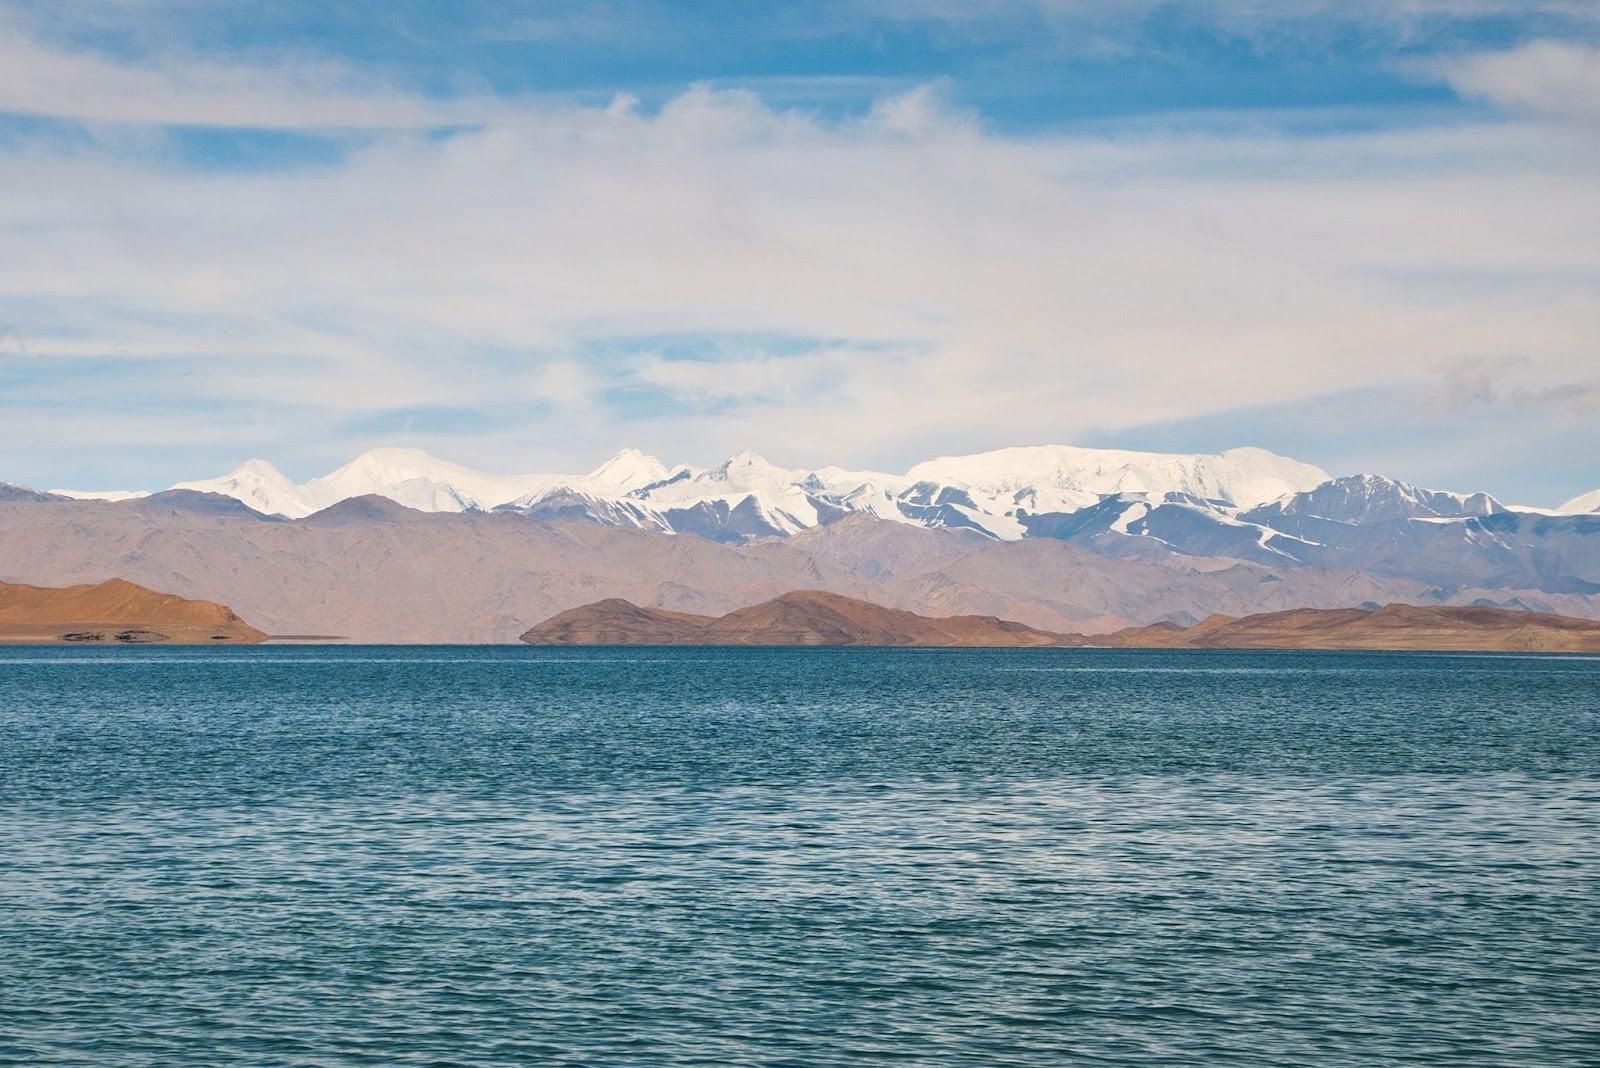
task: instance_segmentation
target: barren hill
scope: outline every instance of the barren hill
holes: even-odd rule
[[[610,599],[564,612],[529,630],[521,639],[530,644],[832,645],[982,647],[1056,645],[1063,641],[1062,637],[990,616],[928,617],[822,591],[797,591],[714,619],[641,608],[621,599]]]
[[[100,583],[58,588],[0,583],[0,642],[104,641],[109,642],[235,643],[263,641],[267,636],[246,624],[225,605],[159,593],[119,578]]]
[[[1600,622],[1557,615],[1484,607],[1452,607],[1391,604],[1378,609],[1300,610],[1258,614],[1237,619],[1215,615],[1187,629],[1164,625],[1125,630],[1095,639],[1097,644],[1137,647],[1247,648],[1287,648],[1353,650],[1600,652]]]
[[[714,621],[712,617],[641,607],[620,598],[609,598],[559,613],[523,634],[522,640],[532,644],[608,645],[661,644],[694,644],[701,641],[706,626]]]

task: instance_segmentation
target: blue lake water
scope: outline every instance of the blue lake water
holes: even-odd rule
[[[1600,1063],[1600,658],[1125,651],[671,650],[267,647],[261,649],[0,649],[0,1063],[98,1065],[821,1065],[1302,1064],[1575,1065]]]

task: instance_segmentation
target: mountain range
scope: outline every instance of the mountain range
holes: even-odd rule
[[[1210,615],[1391,603],[1486,605],[1600,618],[1600,515],[1514,507],[1485,494],[1435,491],[1375,475],[1341,476],[1255,448],[1195,456],[1040,446],[925,461],[898,475],[836,468],[787,469],[746,451],[712,468],[674,467],[627,449],[586,475],[493,476],[405,449],[377,449],[322,477],[294,484],[269,464],[253,460],[227,475],[145,495],[92,495],[0,485],[0,580],[56,585],[117,578],[229,605],[270,632],[340,634],[363,641],[509,641],[551,614],[611,596],[667,611],[719,615],[795,589],[819,589],[920,613],[993,615],[1050,631],[1100,632],[1165,621],[1188,626]]]
[[[350,497],[380,495],[417,510],[439,512],[506,510],[530,515],[579,514],[619,525],[738,538],[795,532],[851,511],[928,526],[967,526],[1004,539],[1025,536],[1018,513],[1070,511],[1089,505],[1109,493],[1181,492],[1246,508],[1318,484],[1329,477],[1323,470],[1258,449],[1236,449],[1217,455],[1163,454],[1039,445],[924,461],[902,474],[829,468],[785,469],[748,449],[713,467],[671,466],[636,449],[624,449],[587,474],[492,475],[406,448],[374,448],[326,475],[296,484],[265,459],[252,459],[220,477],[179,482],[170,488],[228,495],[263,513],[299,519]],[[141,495],[134,491],[98,492],[51,490],[62,497],[120,500]]]
[[[1508,507],[1485,493],[1460,494],[1420,488],[1374,475],[1334,480],[1321,468],[1253,447],[1216,454],[1170,454],[1059,446],[1028,446],[923,461],[901,474],[834,467],[784,468],[748,449],[709,469],[667,464],[636,449],[624,449],[587,474],[491,475],[408,448],[372,449],[326,475],[296,484],[265,459],[251,459],[221,477],[177,482],[171,489],[227,495],[264,514],[300,519],[349,498],[375,494],[424,512],[508,511],[539,518],[578,517],[613,525],[732,541],[794,533],[855,512],[922,526],[967,528],[1003,541],[1079,527],[1063,520],[1096,509],[1121,527],[1142,519],[1141,530],[1160,525],[1171,513],[1149,520],[1129,508],[1172,505],[1271,528],[1270,518],[1313,516],[1351,523],[1403,519],[1456,519],[1515,511],[1536,515],[1600,512],[1600,490],[1578,497],[1556,510]],[[58,489],[49,493],[75,499],[127,500],[149,495],[138,491],[81,491]]]

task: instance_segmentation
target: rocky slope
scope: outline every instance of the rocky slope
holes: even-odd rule
[[[105,582],[58,588],[0,582],[0,642],[26,642],[199,643],[208,644],[260,642],[267,636],[247,624],[225,605],[159,593],[119,578]]]

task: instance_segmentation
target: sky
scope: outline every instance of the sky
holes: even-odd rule
[[[750,446],[781,464],[898,470],[933,456],[1039,442],[1194,452],[1258,445],[1343,473],[1370,472],[1542,506],[1600,487],[1600,0],[790,0],[786,2],[305,0],[280,5],[207,0],[0,0],[0,479],[43,487],[152,488],[220,473],[258,455],[303,480],[376,445],[409,445],[490,471],[585,471],[624,445],[703,465]]]

